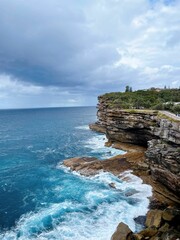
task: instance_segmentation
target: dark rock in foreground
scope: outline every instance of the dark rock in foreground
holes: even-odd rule
[[[175,227],[173,220],[174,221],[177,216],[177,209],[170,208],[172,209],[165,209],[164,211],[156,210],[150,210],[147,215],[146,220],[146,228],[138,233],[132,233],[132,232],[127,225],[121,222],[114,233],[111,238],[111,240],[147,240],[145,239],[154,240],[179,240],[180,238],[180,231],[179,233],[180,227],[180,221],[178,224],[178,221]],[[171,214],[171,220],[164,220],[163,215],[166,211],[170,211],[175,214]]]
[[[125,224],[121,222],[117,227],[116,231],[114,233],[111,238],[111,240],[123,240],[130,239],[132,238],[128,238],[132,233],[131,229]]]

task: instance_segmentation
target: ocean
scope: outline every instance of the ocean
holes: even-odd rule
[[[143,227],[134,221],[135,217],[146,214],[149,202],[148,198],[152,193],[151,187],[142,183],[141,179],[135,176],[129,171],[123,173],[121,179],[109,173],[101,172],[97,176],[85,177],[64,167],[62,163],[64,159],[80,156],[93,156],[103,160],[122,153],[122,151],[104,146],[106,139],[105,135],[96,133],[88,129],[88,124],[96,121],[96,107],[76,107],[70,108],[29,109],[23,110],[0,110],[0,239],[7,240],[13,240],[18,239],[23,240],[34,239],[47,240],[83,240],[87,239],[94,240],[109,240],[116,228],[119,222],[123,221],[134,231],[138,230]],[[112,182],[115,182],[117,188],[113,189],[108,184]],[[128,177],[129,181],[122,181],[123,177]]]

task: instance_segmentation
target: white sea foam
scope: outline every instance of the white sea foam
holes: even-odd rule
[[[90,148],[92,153],[95,154],[97,153],[99,158],[104,159],[110,158],[117,155],[124,153],[124,151],[117,149],[116,149],[112,147],[106,147],[105,144],[108,140],[105,135],[106,134],[96,134],[96,135],[87,140],[88,141],[83,142],[85,148]],[[89,130],[89,126],[87,125],[84,125],[75,127],[77,129],[85,130]]]
[[[114,183],[117,190],[120,190],[125,193],[127,190],[132,189],[137,190],[136,194],[133,195],[133,196],[142,198],[140,197],[144,196],[146,198],[150,197],[152,193],[152,189],[150,185],[143,184],[143,183],[142,179],[132,174],[131,171],[126,171],[123,173],[123,177],[127,179],[128,179],[128,181],[124,181],[112,174],[108,172],[101,172],[98,174],[94,176],[90,177],[91,179],[105,184],[106,185],[112,183]]]
[[[45,160],[46,156],[50,155],[54,156],[52,155],[57,154],[59,153],[59,149],[57,148],[53,148],[47,147],[44,149],[42,149],[34,150],[33,147],[29,147],[28,145],[28,150],[29,150],[33,153],[35,153],[38,157],[38,158],[43,160],[44,158]]]
[[[75,127],[76,129],[85,130],[90,130],[88,125],[81,125],[83,126],[79,126]]]
[[[85,142],[85,147],[88,148],[92,149],[91,152],[95,154],[99,154],[101,159],[105,159],[110,158],[117,155],[124,153],[124,151],[117,149],[116,149],[112,147],[106,147],[104,143],[108,141],[105,135],[97,135],[89,139]]]
[[[51,239],[58,240],[74,240],[78,239],[83,240],[109,240],[119,222],[124,221],[134,232],[135,226],[134,218],[140,215],[145,215],[148,209],[148,197],[150,197],[152,193],[150,186],[142,183],[141,179],[133,175],[128,171],[123,173],[123,177],[128,177],[129,181],[123,181],[117,177],[107,172],[102,172],[95,176],[90,177],[90,180],[98,184],[103,184],[106,186],[113,182],[117,189],[113,189],[109,187],[100,190],[98,189],[94,189],[85,194],[85,202],[80,203],[68,201],[61,203],[52,204],[47,208],[45,208],[36,213],[32,212],[21,217],[17,224],[15,229],[5,233],[5,235],[0,235],[0,238],[4,240],[15,240],[18,233],[22,233],[18,239],[23,240],[27,239],[36,240],[34,239],[43,240]],[[48,217],[52,219],[53,228],[48,231],[44,228],[44,223]],[[124,193],[130,189],[134,189],[138,191],[133,195],[126,197]],[[32,228],[37,228],[41,231],[36,236],[31,234]],[[113,197],[121,196],[121,198],[111,202],[107,201]],[[58,217],[61,217],[62,215],[64,220],[60,223],[58,221]],[[136,204],[132,204],[129,200],[134,199],[136,199]],[[90,208],[91,212],[84,211],[84,208]],[[122,195],[118,194],[122,193]]]

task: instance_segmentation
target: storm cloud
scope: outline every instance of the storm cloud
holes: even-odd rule
[[[95,105],[97,96],[105,92],[124,90],[126,85],[130,85],[135,89],[141,89],[151,87],[162,87],[166,86],[179,87],[180,63],[180,1],[121,0],[81,0],[77,1],[71,0],[36,0],[0,0],[0,108],[63,106]]]

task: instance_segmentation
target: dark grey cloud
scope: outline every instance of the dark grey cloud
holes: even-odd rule
[[[0,18],[0,31],[1,65],[1,71],[6,68],[16,75],[21,76],[21,70],[23,79],[30,74],[31,81],[34,81],[33,77],[42,84],[47,84],[46,80],[39,79],[32,75],[33,69],[35,75],[42,72],[54,73],[55,86],[57,82],[56,76],[60,78],[59,83],[62,84],[67,83],[67,80],[71,74],[71,79],[74,84],[79,80],[75,77],[78,72],[83,78],[85,74],[88,75],[88,72],[100,65],[111,63],[117,56],[116,49],[103,42],[102,39],[98,39],[98,36],[91,31],[90,22],[86,18],[83,5],[74,4],[73,0],[67,3],[64,1],[39,1],[37,7],[37,1],[30,1],[32,2],[16,0],[17,1],[1,1],[0,4],[1,13]]]
[[[41,0],[37,1],[17,0],[0,0],[0,7],[0,98],[4,100],[0,107],[10,107],[14,97],[17,107],[21,106],[20,102],[28,103],[23,106],[33,106],[45,104],[49,106],[54,105],[90,105],[95,104],[97,95],[109,91],[123,90],[126,84],[132,85],[134,89],[165,85],[179,86],[178,74],[180,67],[180,46],[177,39],[180,31],[179,22],[179,14],[180,4],[176,1],[163,1],[133,0],[81,0],[77,1],[71,0]],[[34,101],[33,89],[36,89],[36,101]],[[33,90],[27,93],[27,87]],[[11,85],[15,88],[16,92],[12,90]],[[49,102],[44,100],[49,96]],[[20,94],[18,87],[22,90]],[[4,84],[6,80],[8,84]]]

